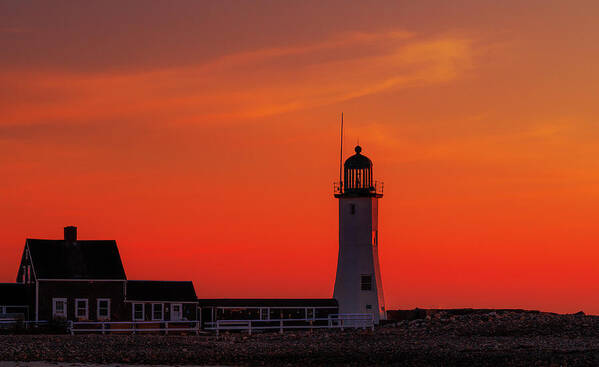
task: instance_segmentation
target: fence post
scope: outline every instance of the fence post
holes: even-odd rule
[[[74,335],[74,331],[73,322],[71,319],[69,322],[69,326],[70,334],[73,335]]]
[[[342,317],[339,321],[340,323],[340,328],[342,332],[344,329],[343,323],[343,319]]]
[[[280,333],[283,334],[283,320],[280,320]]]
[[[166,321],[165,324],[165,335],[168,335],[168,321]]]
[[[220,324],[219,321],[221,320],[217,320],[216,323],[216,334],[218,338],[220,330],[219,326],[220,328]]]
[[[200,323],[201,322],[196,320],[195,323],[195,330],[196,336],[199,335]]]
[[[102,324],[102,335],[106,334],[105,333],[105,322],[102,322],[101,326]]]
[[[251,320],[249,320],[248,323],[248,335],[252,335],[252,329]]]
[[[132,321],[132,334],[135,335],[136,333],[136,321]]]

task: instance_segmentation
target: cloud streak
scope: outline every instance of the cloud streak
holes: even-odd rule
[[[451,81],[472,66],[473,47],[470,39],[440,36],[435,38],[422,39],[403,31],[376,33],[350,33],[315,43],[282,48],[267,48],[249,52],[234,53],[193,67],[161,69],[143,72],[115,73],[74,73],[7,71],[0,73],[0,81],[3,85],[0,124],[37,124],[55,121],[74,123],[105,119],[131,119],[137,122],[201,123],[256,118],[341,102],[352,99],[397,89]]]

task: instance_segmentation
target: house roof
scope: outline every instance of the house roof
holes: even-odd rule
[[[22,306],[28,304],[27,290],[27,286],[23,284],[13,283],[0,283],[0,306]]]
[[[336,299],[329,298],[325,299],[307,299],[299,298],[297,299],[199,299],[198,303],[200,307],[281,307],[338,307],[338,303]]]
[[[197,298],[193,284],[191,281],[158,281],[136,280],[128,280],[126,288],[126,301],[156,301],[179,302],[197,302]]]
[[[90,240],[78,241],[27,239],[26,244],[30,253],[34,271],[37,279],[80,279],[127,280],[116,242],[112,240]]]

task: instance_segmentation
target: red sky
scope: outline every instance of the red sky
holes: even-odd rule
[[[599,229],[597,225],[599,202],[599,102],[599,34],[597,1],[377,1],[231,2],[227,1],[131,2],[110,1],[0,2],[0,281],[14,281],[25,238],[61,238],[63,225],[78,225],[81,239],[117,239],[129,279],[193,279],[199,297],[331,297],[337,257],[337,204],[331,186],[338,174],[338,128],[340,112],[345,112],[347,156],[358,139],[373,163],[375,176],[386,183],[380,210],[380,257],[387,308],[438,307],[519,307],[561,312],[599,313]]]

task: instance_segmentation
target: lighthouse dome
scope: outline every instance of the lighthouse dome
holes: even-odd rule
[[[372,168],[372,161],[367,157],[361,154],[362,148],[358,145],[354,148],[356,154],[350,157],[345,161],[344,166],[345,169],[365,169]]]

